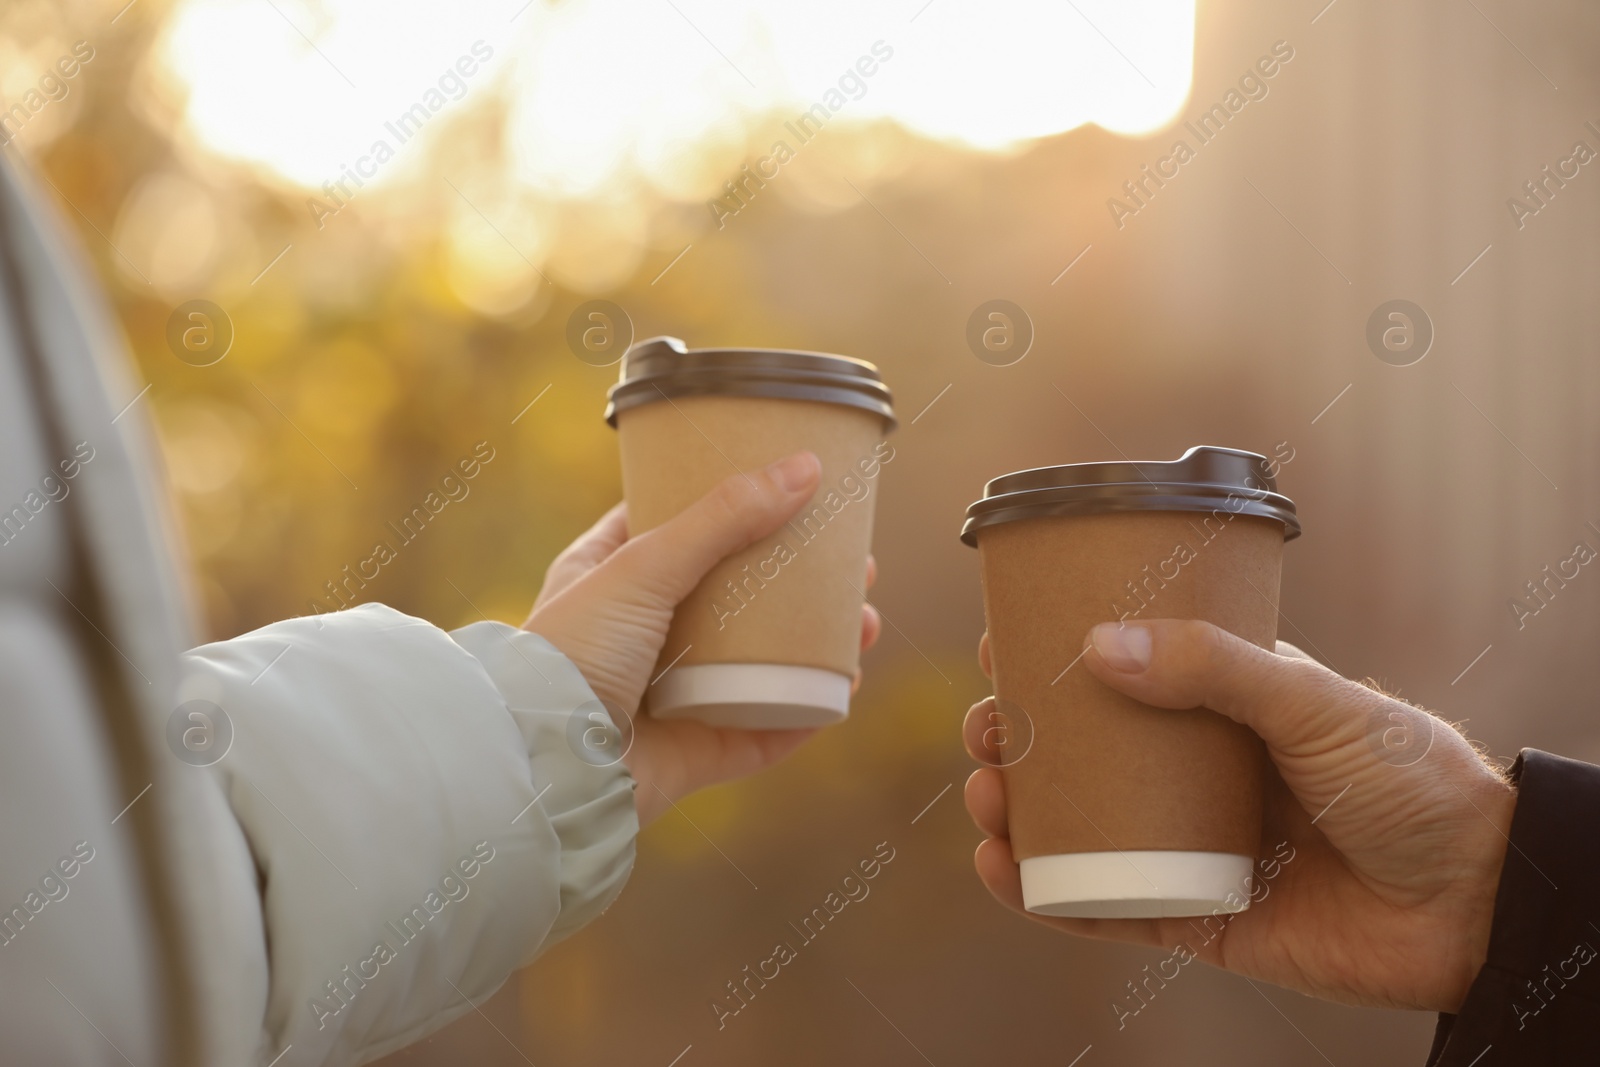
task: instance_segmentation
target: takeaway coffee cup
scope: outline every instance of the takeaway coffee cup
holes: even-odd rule
[[[804,352],[751,349],[688,350],[677,338],[662,337],[636,344],[623,358],[620,381],[610,389],[606,418],[618,431],[630,531],[634,536],[671,519],[732,473],[751,471],[799,450],[811,450],[821,460],[821,479],[815,495],[787,525],[719,564],[678,606],[646,702],[656,718],[693,718],[713,725],[778,729],[823,725],[845,718],[859,655],[860,619],[879,473],[895,454],[884,438],[895,426],[889,391],[873,364],[841,356]]]
[[[996,699],[993,727],[986,735],[1004,770],[1011,838],[1028,910],[1043,915],[1109,918],[1188,916],[1241,911],[1249,904],[1253,863],[1260,845],[1265,754],[1254,733],[1207,709],[1157,710],[1114,691],[1077,664],[1086,635],[1094,624],[1161,618],[1203,619],[1266,648],[1275,644],[1282,546],[1301,532],[1294,504],[1278,490],[1265,457],[1231,449],[1196,446],[1175,461],[1084,463],[1021,471],[991,480],[967,514],[961,539],[979,548]]]

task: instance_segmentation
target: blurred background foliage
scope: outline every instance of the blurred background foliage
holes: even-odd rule
[[[987,478],[1020,467],[1130,455],[1169,459],[1196,442],[1294,452],[1280,482],[1300,503],[1307,534],[1287,552],[1282,633],[1337,668],[1439,709],[1504,755],[1527,743],[1594,759],[1600,588],[1583,580],[1523,629],[1507,606],[1544,564],[1566,557],[1597,508],[1600,179],[1585,173],[1520,228],[1505,202],[1600,120],[1592,55],[1600,12],[1575,0],[1542,5],[1231,0],[1125,9],[1127,67],[1084,27],[985,38],[983,14],[954,3],[798,7],[773,29],[702,4],[346,5],[260,0],[10,0],[0,11],[0,104],[10,107],[80,39],[95,56],[13,139],[82,245],[124,328],[159,433],[209,636],[221,639],[305,611],[482,441],[495,459],[361,594],[444,625],[524,617],[551,557],[620,496],[616,450],[600,414],[614,371],[575,359],[564,338],[574,308],[597,297],[625,307],[638,335],[845,352],[882,365],[903,415],[879,502],[877,602],[890,620],[851,719],[769,774],[694,797],[643,836],[633,884],[603,921],[548,954],[476,1012],[393,1063],[659,1063],[827,1062],[964,1063],[1107,1063],[1421,1062],[1432,1019],[1338,1007],[1193,969],[1122,1030],[1110,1005],[1159,953],[1057,938],[999,911],[972,876],[957,724],[985,688],[972,653],[982,625],[975,556],[955,541],[962,511]],[[306,204],[375,131],[476,39],[476,20],[493,25],[495,58],[377,181],[317,227]],[[719,230],[705,204],[880,35],[897,48],[869,91]],[[898,850],[872,891],[721,1032],[708,1004],[881,840]],[[1280,40],[1295,54],[1226,129],[1119,226],[1107,205]],[[1368,315],[1397,296],[1421,303],[1438,331],[1432,352],[1412,368],[1381,364],[1364,341]],[[976,360],[963,338],[972,309],[998,296],[1022,305],[1037,333],[1027,358],[1003,369]],[[179,361],[165,339],[172,310],[192,298],[217,302],[236,329],[231,352],[208,368]],[[1103,125],[1007,73],[1079,71],[1098,80]],[[803,60],[778,46],[804,31]]]

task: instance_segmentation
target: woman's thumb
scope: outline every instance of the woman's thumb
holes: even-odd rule
[[[815,492],[820,478],[820,462],[814,454],[803,450],[753,472],[731,474],[691,506],[663,524],[626,542],[609,561],[618,571],[665,596],[674,605],[683,599],[718,562],[783,526]]]

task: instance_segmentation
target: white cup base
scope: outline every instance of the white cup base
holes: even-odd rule
[[[648,691],[650,714],[657,719],[690,718],[715,726],[751,729],[791,729],[829,725],[848,717],[851,678],[830,670],[779,664],[739,664],[702,664],[670,668]]]
[[[1221,853],[1182,851],[1109,852],[1050,855],[1021,860],[1020,869],[1025,908],[1031,913],[1049,916],[1093,918],[1139,918],[1188,917],[1239,912],[1248,908],[1254,863],[1253,857]]]

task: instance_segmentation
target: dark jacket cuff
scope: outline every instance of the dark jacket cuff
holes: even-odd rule
[[[1486,961],[1457,1015],[1441,1015],[1427,1067],[1490,1067],[1536,1065],[1594,1064],[1600,1033],[1600,929],[1593,921],[1600,913],[1600,767],[1526,748],[1510,771],[1519,791],[1496,901]]]

